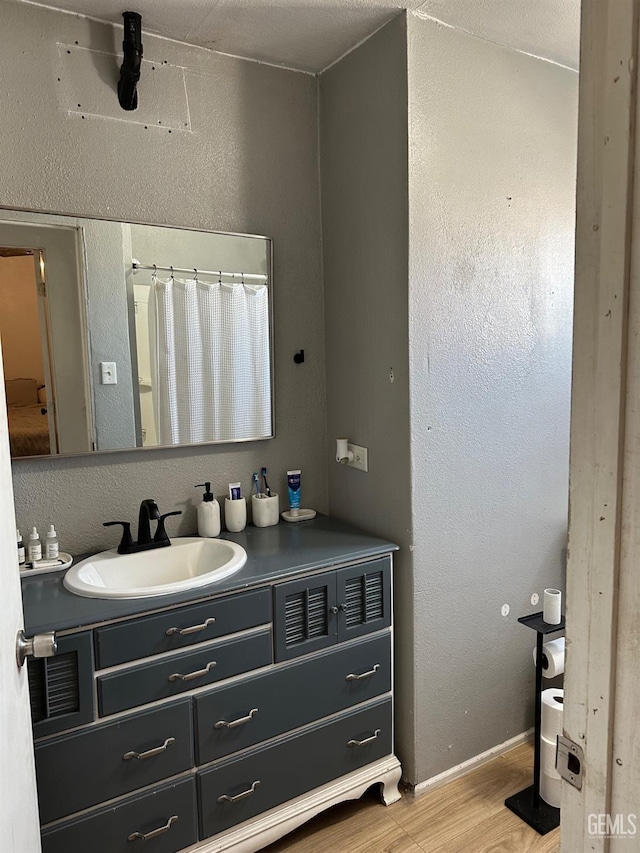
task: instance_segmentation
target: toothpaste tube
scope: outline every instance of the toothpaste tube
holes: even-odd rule
[[[301,470],[297,470],[287,471],[287,476],[289,503],[292,516],[297,516],[300,508],[301,494]]]

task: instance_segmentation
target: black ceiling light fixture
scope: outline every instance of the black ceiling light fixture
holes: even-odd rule
[[[117,89],[119,102],[123,109],[129,111],[135,110],[138,105],[137,85],[139,80],[143,54],[143,49],[141,31],[141,15],[135,12],[128,11],[123,13],[124,22],[123,57]]]

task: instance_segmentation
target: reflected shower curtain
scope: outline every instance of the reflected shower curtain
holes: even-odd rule
[[[226,284],[174,279],[163,280],[153,277],[149,302],[149,322],[154,406],[159,445],[165,445],[252,438],[271,435],[271,396],[268,291],[267,285]]]

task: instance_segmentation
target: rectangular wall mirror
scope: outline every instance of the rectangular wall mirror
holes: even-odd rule
[[[201,231],[64,216],[0,210],[0,331],[12,458],[259,440],[273,437],[273,314],[272,241],[267,237]]]

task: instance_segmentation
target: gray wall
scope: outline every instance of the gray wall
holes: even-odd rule
[[[4,206],[208,229],[265,234],[274,238],[276,405],[276,439],[244,445],[139,452],[61,460],[24,461],[13,464],[17,518],[22,529],[55,521],[63,548],[74,553],[113,545],[114,534],[101,528],[102,520],[134,517],[140,499],[153,495],[164,511],[176,507],[187,512],[176,526],[182,534],[195,530],[194,484],[209,478],[221,494],[229,481],[241,480],[248,492],[251,473],[266,464],[272,473],[272,486],[286,495],[286,468],[301,467],[305,504],[326,512],[324,332],[322,302],[316,84],[314,77],[224,56],[146,35],[140,114],[123,114],[116,101],[117,59],[122,30],[41,8],[3,3],[0,41],[3,57],[3,83],[0,89],[0,147],[6,167],[0,171],[0,201]],[[298,348],[305,348],[305,364],[297,367],[291,358]]]
[[[517,624],[517,616],[531,612],[531,593],[563,584],[567,525],[575,172],[576,164],[578,76],[575,72],[409,15],[410,215],[409,313],[415,605],[416,726],[419,733],[416,778],[422,781],[526,730],[532,723],[532,632]],[[506,619],[500,613],[505,602],[512,610]]]
[[[415,738],[413,639],[414,630],[412,573],[408,347],[408,299],[407,96],[406,19],[401,15],[320,77],[321,152],[327,384],[328,464],[331,514],[398,543],[402,549],[396,557],[396,685],[398,690],[396,741],[406,778],[414,778]],[[341,435],[370,449],[368,474],[335,463],[335,439]]]

